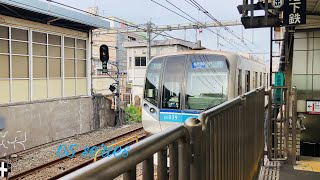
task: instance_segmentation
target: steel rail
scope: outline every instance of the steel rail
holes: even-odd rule
[[[61,173],[54,176],[50,178],[49,179],[49,180],[53,180],[58,179],[71,173],[88,165],[97,161],[95,160],[98,159],[98,160],[102,158],[102,154],[98,156],[97,157],[96,155],[94,160],[91,159],[85,162],[64,171]],[[121,148],[126,146],[133,145],[136,141],[134,140],[132,140],[128,142],[124,144],[118,147],[122,147]],[[141,137],[137,137],[138,140],[141,140],[147,137],[145,135]],[[113,154],[114,150],[113,150],[109,152],[111,153],[109,154]]]
[[[22,179],[35,173],[37,173],[43,169],[53,166],[67,160],[71,159],[73,159],[66,156],[65,157],[56,159],[45,164],[43,164],[34,168],[15,175],[9,178],[12,179]],[[127,132],[120,135],[107,140],[96,144],[89,147],[98,146],[104,144],[106,144],[118,139],[123,138],[123,136],[126,136],[130,134],[135,133],[138,131],[144,130],[142,129],[144,128],[140,127],[133,130]],[[76,152],[74,158],[79,155],[81,155],[82,151],[83,152],[85,151],[83,149]]]

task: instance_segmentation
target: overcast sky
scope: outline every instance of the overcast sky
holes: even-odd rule
[[[83,9],[94,6],[98,6],[100,15],[109,16],[115,16],[137,24],[143,24],[150,20],[157,25],[163,25],[185,23],[189,23],[191,22],[163,8],[150,0],[55,0],[59,2]],[[269,28],[265,29],[257,29],[253,30],[249,29],[245,29],[241,26],[237,26],[233,27],[229,27],[240,37],[244,36],[249,47],[249,49],[245,47],[242,42],[224,30],[220,30],[220,34],[235,41],[239,45],[233,45],[236,46],[243,45],[237,49],[222,39],[220,37],[220,43],[224,46],[220,49],[231,51],[240,51],[250,52],[250,48],[255,53],[269,53]],[[241,15],[238,12],[236,8],[243,0],[197,0],[203,7],[217,19],[221,21],[226,20],[240,20]],[[187,0],[168,0],[180,8],[194,18],[202,22],[208,21],[212,21],[210,18],[186,2]],[[210,49],[217,49],[217,36],[210,31],[204,30],[202,34],[198,34],[198,39],[202,40],[202,45]],[[188,30],[186,39],[190,41],[195,41],[195,30]],[[180,31],[176,32],[167,32],[171,35],[178,38],[184,39],[184,31]],[[154,0],[159,3],[178,12],[180,12],[164,0]],[[265,54],[265,60],[268,60],[269,55]],[[216,27],[211,29],[216,32]],[[247,41],[253,42],[253,44]]]

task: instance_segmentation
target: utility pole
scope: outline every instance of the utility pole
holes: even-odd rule
[[[116,65],[117,69],[116,80],[117,90],[115,98],[115,103],[116,115],[115,119],[116,121],[116,125],[122,125],[122,119],[120,117],[120,109],[121,105],[120,98],[120,65],[119,48],[119,34],[117,34],[116,37]]]
[[[147,36],[147,62],[145,63],[149,63],[149,62],[151,59],[151,44],[152,28],[152,23],[150,20],[147,24],[147,30],[146,28]]]
[[[218,28],[217,29],[217,50],[219,50],[220,46],[220,39],[218,34],[220,33],[221,27],[220,27]]]

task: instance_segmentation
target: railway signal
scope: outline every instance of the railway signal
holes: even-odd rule
[[[115,125],[119,124],[120,120],[119,114],[120,108],[120,84],[119,73],[120,75],[119,68],[119,59],[117,59],[116,64],[109,63],[112,65],[116,67],[117,69],[117,78],[115,79],[113,79],[117,82],[115,83],[117,87],[116,88],[113,84],[111,85],[110,85],[109,89],[112,93],[116,90],[118,91],[114,94],[115,96],[115,109],[116,113],[115,118]],[[108,73],[107,64],[109,60],[109,48],[107,45],[103,44],[100,47],[100,59],[102,63],[102,72],[104,73]],[[117,49],[117,53],[116,57],[119,57],[118,52],[118,39],[116,49]]]
[[[102,63],[102,72],[104,73],[108,73],[107,66],[107,64],[109,60],[109,49],[107,45],[104,44],[100,46],[100,59]]]
[[[100,46],[100,59],[102,62],[106,62],[106,64],[109,60],[109,49],[107,45],[104,44]]]

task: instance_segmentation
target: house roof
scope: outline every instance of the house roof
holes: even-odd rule
[[[109,28],[110,25],[109,22],[102,19],[69,9],[63,7],[49,2],[37,0],[0,0],[0,14],[13,17],[24,19],[37,22],[48,24],[61,27],[80,31],[87,32],[91,29],[102,28]]]

